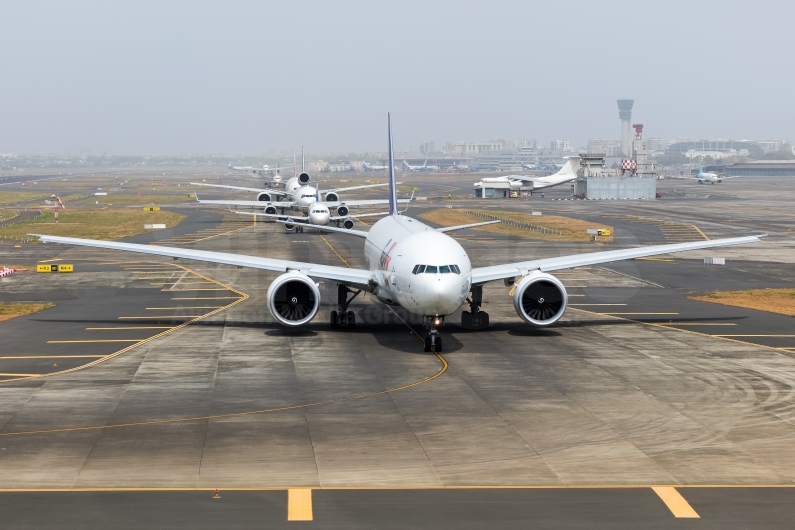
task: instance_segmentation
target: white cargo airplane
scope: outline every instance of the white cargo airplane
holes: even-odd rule
[[[364,252],[367,268],[361,269],[229,253],[33,234],[43,241],[188,259],[281,272],[271,283],[267,293],[268,308],[275,319],[285,326],[300,326],[312,320],[320,309],[319,279],[337,283],[337,309],[330,313],[330,326],[352,325],[356,319],[348,304],[362,291],[373,293],[383,303],[402,307],[411,314],[423,317],[428,331],[425,341],[425,350],[442,351],[442,341],[438,332],[445,319],[468,301],[470,311],[463,312],[462,323],[465,327],[478,329],[488,327],[488,315],[480,311],[483,283],[502,280],[509,288],[515,310],[524,321],[535,326],[548,326],[561,318],[567,306],[567,294],[563,283],[549,272],[570,268],[682,251],[758,242],[760,235],[605,251],[523,261],[483,267],[472,267],[466,251],[445,232],[482,224],[456,226],[435,229],[417,220],[398,214],[394,171],[390,171],[389,207],[390,215],[376,222],[368,232],[328,227],[323,230],[343,232],[364,238]],[[393,166],[391,119],[388,130],[390,166]]]
[[[554,174],[541,177],[531,177],[523,175],[510,175],[484,178],[474,184],[474,188],[485,188],[489,184],[510,182],[510,188],[518,190],[523,187],[531,187],[531,191],[550,187],[573,181],[577,178],[577,171],[581,162],[579,157],[568,157],[567,161],[561,169]]]

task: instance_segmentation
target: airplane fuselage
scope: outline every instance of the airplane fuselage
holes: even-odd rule
[[[369,231],[365,240],[365,257],[368,268],[374,272],[377,284],[375,295],[383,302],[402,307],[412,314],[420,316],[445,316],[453,313],[465,302],[471,283],[471,263],[466,252],[456,240],[412,218],[397,215],[384,218],[375,223]]]
[[[708,173],[700,172],[698,176],[699,183],[709,182],[713,184],[722,182],[722,178],[718,175],[714,173]]]

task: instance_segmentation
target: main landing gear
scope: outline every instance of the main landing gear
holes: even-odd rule
[[[489,318],[488,313],[479,310],[482,304],[482,285],[471,286],[470,296],[467,300],[471,311],[463,311],[461,324],[464,329],[478,330],[479,329],[485,329],[489,327]]]
[[[429,329],[429,333],[425,338],[424,352],[429,352],[434,351],[438,353],[442,351],[442,338],[439,336],[438,329],[443,323],[443,317],[439,316],[425,316],[425,327]]]
[[[355,313],[347,309],[352,300],[362,292],[361,290],[353,291],[344,285],[338,284],[337,303],[337,310],[332,310],[330,314],[330,324],[332,328],[343,327],[350,327],[355,326]],[[352,296],[348,297],[351,292]]]

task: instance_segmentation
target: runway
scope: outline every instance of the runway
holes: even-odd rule
[[[775,527],[790,519],[795,469],[792,416],[795,379],[794,339],[789,317],[686,300],[688,292],[723,287],[793,286],[791,264],[729,259],[725,267],[705,267],[699,260],[675,255],[671,261],[634,261],[566,271],[560,275],[571,294],[571,308],[559,324],[547,329],[528,328],[516,315],[503,284],[488,285],[484,293],[493,326],[485,333],[462,330],[453,315],[443,329],[446,351],[440,356],[423,353],[416,322],[367,296],[356,299],[357,327],[350,332],[331,330],[327,324],[333,285],[322,285],[323,306],[317,318],[302,331],[287,331],[272,322],[264,297],[274,273],[147,257],[146,265],[161,269],[180,267],[241,293],[237,304],[83,370],[0,383],[0,485],[17,493],[0,495],[0,501],[22,521],[37,524],[29,506],[43,503],[65,513],[64,525],[80,526],[82,510],[142,524],[155,515],[206,512],[203,522],[288,524],[287,490],[311,490],[313,524],[320,527],[414,525],[509,528],[530,520],[540,527],[686,527],[696,523],[714,528]],[[68,296],[75,334],[93,326],[90,321],[147,314],[146,307],[194,306],[194,300],[162,305],[160,287],[140,288],[118,253],[47,247],[27,251],[31,259],[85,259],[84,281],[76,274],[60,281],[80,281],[79,289],[64,285],[54,291]],[[188,244],[198,248],[362,267],[361,240],[344,235],[290,234],[266,222]],[[491,239],[471,230],[460,237],[476,265],[590,249],[589,245]],[[48,319],[47,311],[0,324],[0,336],[17,336],[1,348],[3,357],[53,339],[61,331],[51,322],[44,333],[37,322]],[[701,520],[681,520],[651,487],[674,487]],[[628,221],[621,228],[627,239],[665,240],[657,225]],[[607,205],[584,213],[579,205],[560,205],[569,215],[632,215],[636,205]],[[718,222],[701,228],[711,238],[734,229]],[[48,291],[15,279],[18,294]],[[151,513],[129,513],[133,500],[152,507]],[[166,238],[196,234],[189,223]],[[56,352],[75,352],[73,344],[53,345]],[[111,296],[128,304],[103,304]],[[214,488],[221,489],[221,500],[211,499]]]

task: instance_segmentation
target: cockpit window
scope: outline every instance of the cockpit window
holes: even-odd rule
[[[439,273],[443,274],[454,273],[460,275],[461,273],[460,268],[456,265],[451,265],[434,266],[430,265],[415,265],[412,271],[412,274],[419,274],[423,273],[434,274]]]

